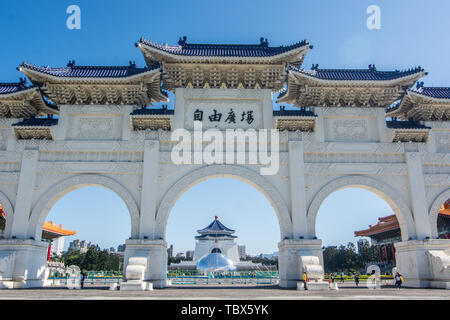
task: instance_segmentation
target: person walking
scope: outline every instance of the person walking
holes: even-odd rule
[[[400,290],[403,280],[401,275],[398,271],[395,276],[395,285],[398,290]]]
[[[331,277],[332,283],[334,283],[335,279],[335,274],[333,273],[332,272]]]
[[[84,280],[85,276],[83,272],[81,272],[79,277],[80,283],[80,288],[83,289],[84,285]]]
[[[356,286],[358,287],[359,285],[359,277],[358,273],[355,273],[354,277]]]
[[[344,274],[342,271],[340,275],[341,281],[341,283],[344,283],[345,282],[344,278]]]

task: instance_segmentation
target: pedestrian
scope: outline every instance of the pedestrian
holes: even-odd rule
[[[84,284],[84,280],[85,276],[83,272],[81,272],[79,277],[80,283],[80,288],[83,289]]]
[[[356,286],[358,287],[359,285],[359,277],[358,273],[355,273],[354,277]]]
[[[398,271],[395,276],[395,286],[396,286],[398,290],[400,290],[403,280],[403,279],[400,273]]]
[[[340,275],[341,279],[341,283],[344,283],[345,282],[344,278],[344,274],[342,271]]]

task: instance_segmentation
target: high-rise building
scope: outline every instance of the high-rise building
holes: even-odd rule
[[[186,259],[191,260],[192,260],[194,255],[194,251],[193,250],[190,250],[186,251]]]
[[[87,240],[81,240],[77,239],[69,243],[69,249],[76,250],[80,251],[80,253],[84,253],[92,246],[91,242],[85,241]]]
[[[168,257],[171,258],[173,257],[173,245],[170,245],[170,246],[167,250]]]
[[[238,251],[240,259],[245,259],[246,257],[246,246],[244,245],[238,245]]]

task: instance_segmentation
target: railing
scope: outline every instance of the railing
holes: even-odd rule
[[[253,284],[260,285],[264,284],[269,285],[277,284],[279,280],[279,275],[277,271],[242,272],[235,272],[224,274],[215,274],[202,275],[195,271],[191,272],[170,272],[167,279],[171,280],[172,284]]]
[[[83,283],[84,281],[84,285],[88,284],[95,285],[109,285],[113,283],[114,283],[120,284],[122,280],[122,276],[115,276],[117,277],[110,276],[107,276],[103,277],[85,277]],[[66,286],[71,283],[75,282],[79,280],[79,277],[48,277],[46,280],[50,282],[49,285],[59,286]]]

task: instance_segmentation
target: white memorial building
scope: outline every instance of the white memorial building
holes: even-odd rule
[[[66,66],[48,67],[24,63],[18,68],[30,81],[0,84],[0,202],[6,214],[4,238],[0,240],[0,288],[38,287],[43,285],[48,243],[41,241],[42,226],[51,207],[68,192],[84,186],[99,186],[112,190],[126,203],[131,219],[130,239],[126,240],[124,288],[156,288],[167,286],[167,252],[166,231],[167,219],[176,200],[193,185],[210,178],[229,177],[247,182],[265,195],[272,205],[279,222],[279,266],[281,287],[295,287],[302,276],[302,257],[316,257],[322,263],[321,240],[316,237],[316,217],[322,201],[335,190],[351,187],[365,188],[382,197],[391,207],[399,222],[402,241],[395,244],[397,266],[409,287],[450,287],[450,239],[437,239],[437,220],[439,208],[450,196],[450,88],[432,88],[416,82],[427,75],[421,67],[400,71],[379,71],[373,64],[367,69],[321,69],[317,64],[309,71],[301,63],[313,47],[306,41],[284,46],[270,46],[266,39],[250,45],[191,44],[184,37],[176,45],[158,44],[141,38],[136,45],[144,57],[146,66],[79,66],[72,60]],[[269,150],[279,156],[279,165],[274,174],[259,174],[268,163],[248,161],[244,163],[191,161],[173,163],[172,152],[179,142],[172,139],[172,135],[178,128],[192,133],[195,121],[201,123],[205,136],[208,128],[216,128],[221,132],[231,129],[279,129],[279,141],[271,141]],[[231,144],[237,157],[268,147],[249,140]],[[174,109],[151,107],[154,102],[168,101],[167,90],[174,93]],[[279,92],[278,102],[295,105],[295,110],[273,110],[273,95]]]

